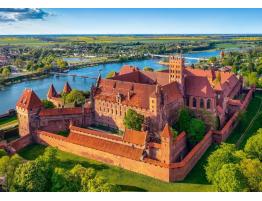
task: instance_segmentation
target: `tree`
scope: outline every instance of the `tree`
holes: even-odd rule
[[[255,135],[249,138],[244,148],[244,151],[252,158],[256,158],[262,161],[262,128],[260,128]]]
[[[66,103],[73,103],[80,104],[84,104],[85,100],[85,96],[84,96],[83,92],[79,91],[80,90],[73,89],[70,93],[66,95],[65,100]]]
[[[15,172],[14,181],[11,191],[24,192],[42,192],[46,191],[49,187],[48,185],[48,181],[46,176],[46,172],[42,165],[44,164],[40,161],[35,160],[37,161],[30,161],[19,165]]]
[[[139,114],[135,111],[131,109],[128,109],[124,117],[124,123],[125,127],[139,131],[141,131],[142,125],[144,121],[144,116]]]
[[[219,171],[215,174],[213,183],[217,191],[224,192],[239,192],[248,191],[246,179],[242,173],[238,164],[228,163],[230,164],[224,164]]]
[[[11,71],[10,68],[6,67],[4,68],[3,68],[2,72],[2,76],[5,77],[9,77],[11,75]]]
[[[62,69],[63,69],[67,67],[68,67],[68,63],[62,59],[57,59],[56,62],[57,66]]]
[[[215,151],[208,157],[207,164],[205,167],[206,175],[207,179],[209,182],[213,182],[215,174],[221,169],[223,165],[229,163],[233,163],[238,160],[237,159],[237,158],[234,153],[235,153],[236,149],[235,145],[231,144],[222,143],[216,151]]]
[[[6,156],[2,156],[0,159],[0,175],[4,177],[5,179],[5,181],[3,187],[4,190],[9,191],[13,184],[15,175],[15,172],[18,166],[18,165],[22,163],[22,159],[21,157],[17,155],[13,155],[12,157]]]
[[[247,178],[247,182],[250,190],[253,191],[262,191],[262,163],[257,159],[243,159],[240,164],[241,170],[242,171],[244,176]]]
[[[7,154],[5,150],[4,149],[0,149],[0,158],[4,156],[7,156]]]
[[[144,67],[144,69],[142,70],[152,72],[155,70],[153,68],[149,67]]]
[[[245,75],[244,78],[245,83],[247,86],[251,86],[256,85],[257,81],[258,81],[257,74],[256,72],[250,72],[252,73],[247,73],[246,77]]]
[[[112,72],[109,72],[106,76],[107,79],[114,77],[116,73],[115,71],[110,71]]]
[[[89,188],[85,189],[89,192],[115,192],[120,191],[120,190],[119,186],[113,185],[107,182],[105,178],[101,176],[97,176],[94,178],[89,180],[87,186]]]
[[[55,108],[55,105],[50,101],[46,99],[43,99],[42,101],[44,108],[49,109]]]
[[[204,122],[201,120],[194,118],[190,121],[190,124],[189,129],[187,135],[188,133],[188,137],[190,144],[194,145],[195,144],[202,140],[204,136],[206,128]]]
[[[52,186],[51,191],[54,192],[78,192],[80,188],[80,183],[78,182],[78,178],[74,176],[71,172],[66,170],[62,168],[55,168],[54,172],[51,179],[52,183]]]
[[[180,110],[179,115],[178,121],[179,131],[181,132],[183,131],[188,132],[188,131],[190,124],[191,118],[192,118],[188,109],[184,108]]]

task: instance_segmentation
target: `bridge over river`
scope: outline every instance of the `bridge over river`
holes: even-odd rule
[[[200,61],[201,60],[209,60],[207,58],[201,57],[192,57],[184,56],[185,59],[194,60]],[[163,58],[167,58],[171,55],[165,55],[151,54],[147,54],[152,57]]]

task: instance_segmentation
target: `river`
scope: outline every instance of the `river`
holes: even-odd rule
[[[15,104],[25,88],[32,88],[37,94],[41,99],[44,99],[51,84],[54,84],[55,88],[59,93],[61,91],[66,81],[68,81],[72,88],[75,88],[81,90],[89,90],[91,86],[95,81],[94,79],[90,79],[77,77],[63,76],[51,76],[42,79],[26,81],[15,84],[10,85],[5,87],[0,90],[0,114],[7,112],[10,109],[15,108]],[[133,61],[122,63],[113,63],[100,65],[92,67],[83,68],[75,70],[72,70],[67,73],[71,74],[84,75],[92,77],[97,77],[100,71],[103,78],[111,71],[119,71],[121,67],[125,64],[132,65],[142,69],[146,66],[158,70],[166,67],[158,64],[159,60],[157,59],[147,59],[145,60]],[[206,58],[219,55],[221,51],[217,50],[210,51],[195,52],[184,54],[185,57],[196,58]],[[186,63],[190,64],[198,62],[198,60],[192,59],[186,59]]]

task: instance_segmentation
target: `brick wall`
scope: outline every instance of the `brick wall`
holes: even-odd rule
[[[91,159],[102,162],[108,164],[116,166],[135,172],[149,176],[160,180],[169,181],[169,169],[166,167],[162,167],[158,165],[147,163],[143,161],[138,161],[123,157],[104,152],[75,144],[68,141],[65,137],[48,135],[48,133],[38,132],[37,139],[38,143],[45,144],[55,147],[63,151],[72,153],[86,158]]]
[[[32,143],[33,143],[32,135],[28,135],[24,136],[8,144],[8,146],[15,150],[16,152],[31,144]]]
[[[173,181],[179,181],[183,180],[196,164],[198,161],[210,146],[212,143],[212,131],[209,131],[199,143],[191,150],[181,162],[176,163],[172,163],[170,166],[171,169],[170,174],[170,180]]]

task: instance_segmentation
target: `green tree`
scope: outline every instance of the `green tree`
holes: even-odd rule
[[[113,185],[107,182],[105,178],[101,176],[97,176],[94,178],[89,180],[88,182],[88,186],[87,191],[92,192],[115,192],[120,191],[120,190],[119,186]]]
[[[262,161],[262,128],[260,128],[255,135],[249,138],[244,148],[244,151],[252,158],[256,158]]]
[[[57,66],[62,69],[67,68],[68,67],[68,63],[62,59],[57,59],[56,62]]]
[[[0,149],[0,158],[4,156],[7,156],[7,154],[5,150],[4,149]]]
[[[230,164],[224,164],[219,171],[215,174],[213,183],[217,191],[224,192],[239,192],[248,191],[246,179],[242,173],[238,164],[228,163]]]
[[[180,110],[179,114],[178,123],[179,131],[181,132],[183,131],[188,132],[189,126],[190,126],[190,122],[192,118],[188,109],[184,108]]]
[[[42,166],[43,164],[42,162],[36,161],[30,161],[19,165],[15,172],[14,183],[11,189],[12,191],[23,192],[42,192],[47,191],[48,187],[48,183],[45,172]]]
[[[6,67],[4,68],[3,68],[2,72],[2,76],[5,77],[9,77],[11,75],[11,71],[10,68]]]
[[[144,116],[139,114],[135,111],[131,109],[128,109],[124,117],[124,124],[126,128],[127,126],[127,128],[136,130],[141,131],[142,125],[144,121]]]
[[[262,191],[262,163],[257,159],[243,159],[240,164],[241,170],[243,173],[243,174],[247,179],[248,185],[250,190],[253,191]]]
[[[236,152],[236,148],[235,145],[231,144],[222,143],[216,151],[215,151],[208,157],[207,164],[205,167],[206,175],[207,179],[209,182],[213,182],[215,174],[221,169],[224,164],[230,163],[234,163],[237,159],[237,158],[234,153]]]
[[[42,101],[44,108],[48,109],[55,108],[55,105],[50,101],[46,99],[43,99]]]
[[[66,95],[65,102],[68,103],[84,104],[85,100],[85,96],[84,96],[83,92],[75,89],[73,89],[70,93]]]
[[[114,76],[116,72],[114,71],[112,71],[110,72],[106,75],[107,80],[108,79],[114,77]]]
[[[155,70],[153,68],[149,67],[144,67],[144,69],[142,70],[152,72]]]
[[[202,140],[204,136],[206,128],[204,122],[201,120],[194,118],[190,121],[190,125],[189,128],[188,133],[187,133],[190,144],[194,145],[195,144]]]
[[[18,165],[22,163],[22,159],[21,157],[17,155],[14,155],[10,157],[8,156],[2,156],[0,159],[0,175],[5,178],[5,182],[3,186],[3,189],[7,191],[9,191],[11,188],[14,182],[15,172],[18,166]]]
[[[54,172],[51,179],[52,183],[52,186],[51,191],[54,192],[78,192],[80,188],[80,185],[77,178],[69,171],[62,168],[55,168]]]

